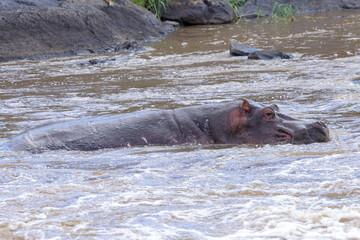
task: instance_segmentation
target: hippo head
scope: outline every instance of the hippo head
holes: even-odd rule
[[[230,111],[228,117],[229,129],[233,143],[267,144],[287,143],[298,144],[306,144],[318,142],[326,142],[330,140],[329,135],[329,131],[327,127],[324,123],[319,121],[315,122],[307,122],[295,119],[280,113],[277,105],[266,106],[258,104],[251,104],[246,100],[244,100],[241,105]]]

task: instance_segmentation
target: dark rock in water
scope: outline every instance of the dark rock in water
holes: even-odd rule
[[[225,0],[172,0],[169,6],[162,9],[161,14],[162,18],[166,20],[170,20],[179,22],[185,25],[214,24],[219,24],[228,23],[232,21],[234,17],[234,12],[229,3]]]
[[[251,53],[252,53],[259,50],[258,49],[245,44],[240,43],[235,41],[231,41],[230,44],[230,55],[233,56],[247,56]]]
[[[109,58],[111,59],[101,59],[103,60],[97,59],[93,59],[89,60],[89,63],[92,65],[102,64],[107,63],[111,61],[115,61],[117,59],[113,58]]]
[[[293,59],[293,58],[292,54],[288,53],[283,53],[282,59]]]
[[[114,61],[116,61],[116,58],[109,58],[105,59],[91,59],[85,62],[82,62],[78,64],[81,66],[88,66],[93,65],[104,64]]]
[[[126,51],[132,51],[141,50],[144,48],[136,41],[127,41],[121,44],[117,44],[114,49],[115,52]]]
[[[259,60],[264,60],[281,59],[292,59],[292,58],[291,54],[287,53],[283,53],[277,50],[258,50],[260,51],[256,51],[250,54],[249,53],[248,59]]]
[[[300,14],[311,13],[322,11],[334,11],[346,9],[360,9],[360,0],[314,0],[316,1],[310,0],[258,0],[256,1],[246,1],[242,8],[239,9],[239,15],[245,17],[252,17],[257,15],[260,13],[265,16],[270,16],[273,10],[275,2],[282,4],[289,4],[294,6],[294,11],[296,8],[296,13]]]
[[[126,0],[116,0],[112,8],[103,0],[0,0],[0,61],[22,58],[37,55],[42,55],[46,57],[66,55],[67,54],[75,54],[79,51],[85,51],[94,52],[107,46],[114,45],[121,46],[123,43],[125,48],[129,48],[126,42],[134,40],[141,40],[150,37],[157,37],[174,29],[173,27],[160,21],[150,12]]]
[[[137,41],[125,41],[124,43],[116,44],[109,45],[103,48],[102,48],[92,51],[92,53],[97,53],[114,52],[118,52],[135,51],[139,51],[144,49],[144,47]]]
[[[259,50],[246,44],[243,44],[235,41],[231,41],[230,44],[230,55],[233,56],[248,56],[248,59],[262,60],[281,59],[291,59],[293,58],[291,54],[289,53],[283,53],[277,50]]]

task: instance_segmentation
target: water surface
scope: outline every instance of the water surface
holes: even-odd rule
[[[146,51],[58,58],[41,61],[17,61],[0,64],[0,143],[4,143],[19,132],[50,122],[141,111],[163,109],[247,99],[265,103],[277,103],[283,112],[296,118],[326,121],[330,129],[331,142],[306,145],[243,145],[151,147],[103,150],[94,152],[56,151],[40,154],[0,151],[0,239],[232,239],[359,239],[360,233],[360,44],[359,11],[344,11],[297,17],[293,23],[277,24],[261,20],[242,21],[238,24],[181,28],[158,41],[146,44]],[[243,57],[229,57],[229,40],[235,40],[263,49],[276,49],[293,54],[294,60],[250,61]],[[89,65],[88,61],[95,58],[109,61],[96,65]]]

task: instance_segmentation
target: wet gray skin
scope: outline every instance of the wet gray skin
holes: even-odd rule
[[[250,104],[244,101],[241,107],[237,109],[231,114],[235,114],[235,118],[232,119],[233,123],[236,128],[234,140],[234,143],[270,144],[283,143],[302,144],[306,144],[318,142],[326,142],[330,140],[329,131],[326,125],[322,121],[312,122],[308,122],[295,119],[279,112],[279,107],[275,104],[268,106],[260,104]]]
[[[29,151],[36,153],[48,150],[81,150],[86,151],[110,148],[151,145],[203,144],[274,144],[283,143],[304,144],[329,141],[329,130],[323,122],[308,123],[294,119],[279,112],[277,105],[266,106],[245,100],[242,102],[228,103],[212,105],[203,105],[172,110],[154,111],[140,113],[122,114],[111,117],[68,122],[44,126],[30,130],[17,136],[5,145],[16,151]]]

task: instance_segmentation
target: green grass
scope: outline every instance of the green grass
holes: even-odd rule
[[[277,22],[280,20],[284,21],[285,22],[289,22],[294,20],[294,16],[298,10],[296,6],[291,4],[283,4],[276,2],[275,3],[272,9],[272,13],[271,17]]]
[[[161,8],[166,9],[166,8],[171,2],[171,0],[129,0],[131,1],[137,5],[142,7],[150,11],[159,19],[161,18]]]
[[[257,16],[258,18],[263,17],[265,17],[265,14],[261,11],[263,10],[260,10],[259,6],[257,6],[256,11]]]
[[[289,22],[294,20],[294,16],[298,10],[296,6],[291,4],[283,4],[276,1],[273,7],[271,17],[275,20],[276,24],[279,21]],[[161,18],[161,9],[165,9],[171,2],[171,0],[129,0],[137,5],[142,7],[150,11],[159,19]],[[245,4],[247,0],[227,0],[230,5],[234,10],[236,14],[240,8]],[[257,9],[258,18],[264,16],[261,10]],[[236,20],[240,16],[236,16]],[[316,0],[311,0],[314,2]]]
[[[235,11],[239,10],[239,8],[243,6],[247,0],[228,0],[228,1],[230,5]]]
[[[244,5],[247,0],[227,0],[227,1],[232,8],[235,14],[233,21],[236,22],[237,22],[237,20],[241,18],[241,16],[237,14],[240,12],[238,10]]]

